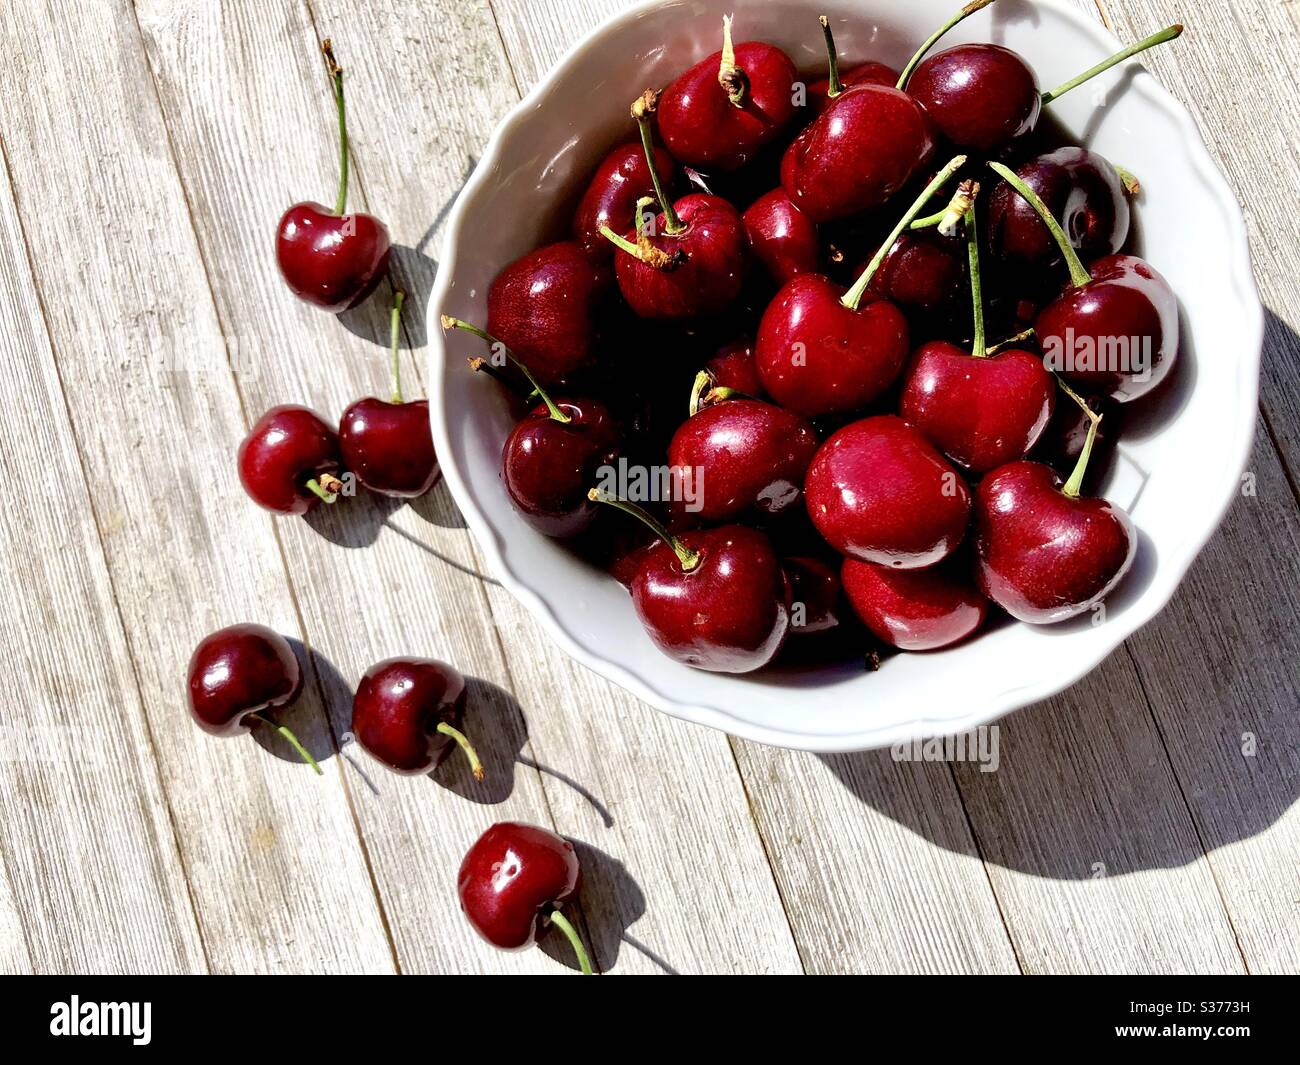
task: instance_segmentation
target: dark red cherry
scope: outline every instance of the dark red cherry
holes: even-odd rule
[[[1051,419],[1029,457],[1052,467],[1063,477],[1068,477],[1080,458],[1090,429],[1091,419],[1078,404],[1058,397]],[[1109,457],[1121,433],[1125,408],[1109,398],[1090,396],[1084,398],[1090,410],[1103,417],[1098,426],[1092,451],[1092,458],[1080,490],[1092,491],[1107,468]]]
[[[724,18],[724,48],[706,58],[675,79],[663,92],[659,107],[658,126],[666,148],[682,163],[707,171],[734,171],[753,159],[760,149],[781,135],[795,116],[794,87],[799,75],[791,59],[777,47],[759,42],[743,42],[732,47],[730,16]]]
[[[805,473],[819,445],[813,426],[796,414],[766,402],[750,399],[734,399],[703,408],[683,422],[671,440],[669,454],[675,508],[687,511],[705,522],[725,522],[749,513],[773,516],[800,501]]]
[[[851,67],[844,71],[839,70],[838,53],[827,16],[819,16],[828,54],[828,77],[819,79],[808,85],[806,104],[813,118],[825,111],[830,102],[848,88],[860,84],[876,84],[894,87],[899,77],[899,72],[879,62],[870,61]]]
[[[776,284],[780,285],[800,274],[817,271],[821,258],[816,225],[791,202],[783,189],[778,188],[759,198],[742,215],[754,256]]]
[[[929,56],[919,64],[906,84],[907,92],[919,102],[931,120],[953,145],[983,154],[990,154],[1034,130],[1041,108],[1040,90],[1034,73],[1022,57],[1008,48],[986,43],[961,44]]]
[[[250,731],[249,716],[285,707],[297,699],[302,687],[301,669],[297,658],[285,637],[262,625],[246,623],[226,627],[206,636],[195,649],[188,667],[189,708],[196,723],[205,731],[217,736],[235,736]]]
[[[507,438],[502,455],[502,477],[511,499],[528,523],[547,536],[567,539],[584,531],[594,520],[596,509],[587,495],[601,468],[615,462],[621,443],[621,433],[606,405],[594,399],[557,397],[552,405],[539,404],[518,423]]]
[[[295,515],[304,514],[320,500],[331,501],[342,485],[335,475],[342,465],[339,441],[334,429],[312,410],[303,406],[282,405],[269,409],[252,428],[238,448],[237,463],[241,482],[248,495],[261,506],[276,513]]]
[[[1038,356],[1025,351],[1009,350],[987,357],[973,357],[968,351],[946,341],[933,341],[919,348],[905,376],[899,413],[959,466],[978,474],[1025,456],[1044,431],[1053,410],[1056,383]]]
[[[1130,207],[1121,176],[1103,156],[1079,147],[1064,147],[1034,158],[1016,169],[1017,174],[1045,203],[1083,259],[1092,259],[1118,252],[1126,240],[1130,223]],[[1031,205],[1005,181],[997,183],[988,202],[989,247],[996,257],[1024,268],[1060,264],[1062,256],[1052,235]]]
[[[715,356],[707,362],[705,368],[711,376],[713,387],[728,388],[752,398],[763,398],[765,393],[758,375],[754,351],[754,340],[744,337],[721,347]]]
[[[929,230],[902,234],[886,254],[872,279],[869,291],[899,306],[948,317],[964,310],[967,287],[967,255],[964,245],[958,240],[941,236]]]
[[[614,253],[614,247],[600,233],[601,226],[608,226],[616,232],[623,232],[635,216],[637,200],[654,195],[653,183],[641,144],[636,142],[617,146],[601,162],[590,181],[576,211],[573,226],[574,237],[586,253],[594,260],[609,260]],[[671,185],[675,172],[675,161],[664,148],[655,147],[655,161],[657,170],[666,187]]]
[[[351,733],[364,750],[394,771],[410,775],[426,774],[439,765],[454,744],[460,745],[468,757],[475,777],[481,780],[485,776],[477,755],[462,731],[467,699],[464,676],[451,665],[433,659],[396,657],[374,664],[363,676],[353,699]]]
[[[819,557],[808,555],[784,558],[783,566],[791,588],[791,617],[790,634],[791,638],[823,635],[839,630],[845,622],[841,581],[836,567]]]
[[[987,615],[988,601],[951,560],[924,570],[904,570],[845,558],[841,575],[845,594],[860,620],[881,640],[904,651],[929,651],[949,646],[967,638],[982,626]]]
[[[514,951],[531,946],[548,924],[554,924],[571,940],[584,974],[591,974],[590,962],[578,936],[560,910],[578,891],[582,874],[573,844],[546,828],[515,822],[505,822],[492,825],[471,847],[460,865],[457,888],[462,911],[480,936],[497,948]]]
[[[970,509],[970,490],[957,472],[919,431],[894,415],[882,415],[859,420],[837,431],[821,447],[810,466],[804,486],[808,513],[822,536],[843,555],[896,568],[921,568],[935,564],[951,553],[964,537]]]
[[[608,263],[593,263],[577,243],[568,241],[544,246],[512,262],[496,277],[488,291],[488,332],[500,340],[545,386],[561,382],[589,363],[596,344],[595,310],[599,301],[608,290],[611,278]]]
[[[329,39],[321,44],[333,85],[340,126],[340,178],[337,200],[333,211],[317,202],[298,202],[282,215],[276,232],[276,257],[281,274],[291,290],[302,299],[336,313],[355,305],[369,294],[387,270],[391,241],[387,227],[371,214],[346,212],[348,181],[348,147],[344,115],[343,72],[335,60]]]

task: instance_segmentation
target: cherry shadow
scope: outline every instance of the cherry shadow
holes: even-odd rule
[[[315,506],[301,518],[315,533],[336,546],[354,549],[368,548],[372,545],[392,514],[406,504],[405,500],[371,493],[358,486],[355,495],[339,497],[334,504]]]
[[[323,763],[336,754],[335,740],[330,727],[330,707],[333,700],[332,679],[337,673],[332,664],[316,651],[310,651],[298,638],[286,637],[298,660],[303,677],[302,693],[296,702],[273,715],[275,721],[291,730],[303,746],[318,763]],[[304,764],[302,758],[289,742],[273,729],[263,724],[257,724],[250,733],[257,744],[274,757],[297,764]]]
[[[483,781],[475,780],[466,757],[456,746],[449,747],[438,765],[428,776],[439,787],[469,801],[485,805],[496,805],[505,801],[514,791],[516,767],[520,760],[520,753],[528,738],[527,724],[521,706],[511,693],[490,682],[474,676],[466,676],[467,704],[462,729],[479,754],[485,773]]]

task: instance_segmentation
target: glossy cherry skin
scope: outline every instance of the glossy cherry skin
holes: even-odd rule
[[[973,541],[977,557],[976,578],[984,593],[1016,619],[1033,624],[1051,624],[1082,613],[1103,600],[1123,578],[1136,554],[1136,537],[1127,512],[1103,499],[1065,496],[1061,479],[1049,466],[1022,460],[993,471],[978,485],[974,505]]]
[[[418,658],[393,658],[374,664],[363,676],[353,699],[351,731],[359,744],[373,757],[396,772],[413,775],[424,774],[435,768],[449,750],[454,740],[436,730],[441,722],[460,730],[467,702],[465,678],[453,667],[437,660]]]
[[[340,312],[361,302],[372,290],[386,271],[392,240],[384,224],[369,214],[355,213],[339,216],[320,203],[302,202],[290,207],[280,219],[276,237],[276,258],[282,275],[291,290],[300,298],[333,312]]]
[[[392,497],[411,498],[421,496],[432,487],[440,474],[432,439],[428,401],[424,400],[392,403],[369,396],[354,403],[346,409],[340,421],[339,438],[344,464],[368,490]]]
[[[963,242],[924,232],[902,234],[886,254],[872,278],[868,291],[901,307],[947,316],[967,311],[969,304],[967,273],[968,256]]]
[[[679,533],[678,540],[701,555],[698,564],[687,572],[673,549],[661,541],[642,556],[630,589],[636,611],[652,640],[669,657],[696,668],[715,672],[746,673],[767,665],[778,653],[790,627],[790,589],[775,550],[766,536],[747,526],[729,525],[716,528]]]
[[[830,221],[880,207],[883,203],[929,166],[936,148],[933,127],[917,102],[909,95],[891,87],[867,83],[845,91],[791,143],[781,163],[781,182],[790,200],[815,222]]]
[[[840,303],[846,289],[820,274],[806,274],[792,279],[777,293],[761,319],[755,350],[757,369],[766,392],[777,403],[807,417],[859,411],[886,390],[898,376],[908,356],[909,333],[906,318],[896,306],[867,292],[856,311]]]
[[[338,437],[333,428],[309,408],[293,405],[282,405],[269,409],[252,428],[238,449],[237,462],[241,482],[248,495],[263,508],[278,513],[292,515],[303,515],[319,501],[306,486],[307,481],[339,470],[342,461]]]
[[[233,736],[248,732],[251,726],[244,719],[251,714],[281,708],[293,702],[301,692],[302,678],[299,662],[287,640],[269,628],[256,624],[236,624],[211,633],[200,642],[190,659],[187,676],[189,710],[199,727],[212,735]]]
[[[722,51],[713,54],[683,73],[662,92],[657,109],[658,129],[666,147],[680,162],[705,171],[735,171],[753,158],[761,148],[779,137],[790,124],[796,112],[793,87],[799,76],[793,62],[781,49],[761,42],[744,42],[735,46],[735,65],[743,72],[744,98],[739,106],[733,104],[719,80]]]
[[[741,293],[750,256],[749,239],[741,214],[726,200],[706,194],[690,194],[673,205],[685,229],[677,234],[668,234],[662,213],[655,220],[655,235],[645,238],[663,253],[676,258],[676,265],[659,269],[626,252],[618,251],[614,259],[618,282],[623,297],[638,317],[654,319],[685,319],[717,314],[727,309]],[[638,240],[634,229],[625,235],[633,244]]]
[[[820,443],[813,427],[799,415],[769,403],[751,399],[731,399],[706,407],[686,420],[675,433],[668,449],[670,468],[675,487],[694,487],[694,501],[684,501],[685,491],[674,490],[674,508],[685,509],[704,522],[726,522],[750,512],[773,517],[800,501],[805,473]]]
[[[954,462],[973,473],[982,473],[1025,456],[1041,435],[1049,421],[1055,400],[1056,384],[1039,357],[1026,351],[1008,350],[990,357],[975,358],[966,350],[945,341],[933,341],[919,348],[908,370],[901,393],[900,414]]]
[[[1083,390],[1108,395],[1123,404],[1148,394],[1167,376],[1175,361],[1179,342],[1178,301],[1165,279],[1146,261],[1131,255],[1106,256],[1090,264],[1091,282],[1070,288],[1040,311],[1034,326],[1046,365]]]
[[[1034,158],[1016,169],[1017,175],[1038,195],[1063,228],[1073,246],[1085,261],[1118,252],[1127,238],[1132,215],[1122,181],[1112,165],[1101,155],[1079,147],[1064,147]],[[1055,240],[1031,205],[1004,180],[995,186],[989,198],[988,221],[988,246],[995,257],[1022,267],[1035,267],[1061,264],[1062,256]]]
[[[704,366],[713,377],[715,387],[727,387],[752,398],[763,398],[765,394],[757,371],[753,339],[742,338],[723,346]]]
[[[534,943],[550,912],[561,908],[579,890],[580,866],[573,844],[546,828],[515,822],[504,822],[493,825],[473,844],[462,861],[458,876],[458,894],[462,910],[481,937],[498,949],[522,950]]]
[[[500,340],[545,386],[561,382],[590,361],[597,340],[594,311],[609,287],[611,278],[607,263],[593,263],[577,243],[569,241],[544,246],[509,264],[494,280],[488,291],[488,332]]]
[[[600,232],[600,226],[607,226],[616,232],[623,232],[634,218],[637,200],[654,194],[653,184],[642,145],[637,142],[618,146],[605,157],[595,171],[576,210],[573,225],[574,238],[590,258],[596,261],[609,260],[614,255],[615,248]],[[675,161],[665,149],[655,146],[655,162],[657,171],[665,187],[670,187],[675,174]]]
[[[856,85],[873,84],[891,87],[896,85],[900,72],[882,63],[869,61],[840,72],[841,84],[845,90]],[[830,104],[829,91],[829,77],[810,83],[807,88],[807,105],[813,117],[820,116]]]
[[[988,155],[1033,131],[1041,111],[1041,97],[1035,75],[1022,57],[1009,49],[994,44],[976,43],[959,45],[930,55],[917,66],[906,85],[907,92],[920,103],[928,116],[952,145]]]
[[[556,405],[572,419],[567,424],[550,417],[547,406],[539,404],[516,425],[505,442],[502,458],[502,478],[512,501],[529,524],[547,536],[563,539],[573,537],[585,530],[595,518],[596,507],[586,495],[595,482],[599,468],[616,460],[621,443],[621,433],[609,409],[602,402],[589,398],[555,399]]]
[[[827,542],[847,557],[903,569],[922,568],[939,562],[956,548],[965,534],[970,510],[970,493],[959,474],[919,431],[894,415],[882,415],[859,420],[837,431],[824,443],[811,464],[804,486],[809,517]]]
[[[989,602],[951,561],[924,570],[902,570],[846,558],[840,571],[845,595],[860,619],[874,635],[886,643],[905,651],[929,651],[949,646],[967,638],[981,627],[987,615]]]
[[[742,215],[754,257],[778,286],[796,276],[816,271],[822,258],[816,225],[791,202],[783,189],[779,188],[761,196]]]
[[[844,623],[842,587],[836,567],[815,556],[794,556],[783,559],[783,566],[791,588],[791,638],[821,635],[838,630]]]

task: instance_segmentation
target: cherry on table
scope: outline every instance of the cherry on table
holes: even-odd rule
[[[277,514],[303,515],[319,502],[334,503],[344,486],[338,475],[342,461],[338,436],[319,414],[304,406],[282,405],[269,409],[250,430],[238,448],[237,465],[241,482],[247,494],[260,506]]]
[[[447,663],[427,658],[393,657],[371,666],[364,674],[353,698],[351,732],[363,749],[395,772],[413,775],[426,774],[439,765],[454,743],[464,751],[476,780],[485,778],[479,756],[462,730],[468,692],[463,675]]]
[[[194,650],[187,669],[188,704],[192,717],[201,729],[213,735],[227,737],[248,733],[254,723],[266,724],[284,737],[307,764],[323,775],[317,763],[288,728],[275,722],[269,714],[292,704],[302,692],[302,669],[290,644],[282,635],[260,624],[243,623],[226,627],[206,636]]]
[[[340,420],[339,438],[344,464],[366,488],[383,495],[404,498],[418,497],[428,491],[438,479],[439,469],[432,439],[428,400],[404,401],[400,372],[400,316],[405,294],[399,290],[395,293],[391,321],[391,349],[394,390],[392,403],[368,396],[348,406]]]
[[[574,897],[580,885],[581,871],[574,844],[548,829],[518,822],[495,823],[472,845],[461,863],[456,886],[462,910],[474,929],[485,941],[502,950],[522,950],[534,944],[540,932],[550,925],[557,927],[570,941],[584,976],[594,974],[589,959],[578,933],[560,911]]]
[[[290,207],[279,220],[276,238],[276,257],[281,274],[292,291],[302,299],[337,313],[357,304],[369,294],[386,271],[392,242],[386,226],[372,215],[360,212],[346,213],[349,164],[342,70],[334,59],[331,43],[328,39],[321,44],[333,86],[339,125],[340,155],[340,180],[334,210],[315,202],[300,202]]]

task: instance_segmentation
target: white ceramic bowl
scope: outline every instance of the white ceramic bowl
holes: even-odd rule
[[[484,323],[488,285],[503,265],[566,229],[555,205],[568,204],[609,147],[633,134],[627,105],[646,86],[659,86],[719,47],[721,15],[735,12],[737,36],[779,44],[803,71],[819,70],[825,59],[816,14],[829,14],[845,62],[874,58],[898,65],[956,7],[956,0],[816,0],[664,0],[632,7],[581,40],[500,125],[450,217],[429,315],[431,403],[436,445],[450,489],[499,578],[569,655],[669,714],[768,744],[825,752],[855,750],[964,730],[1056,693],[1079,679],[1164,606],[1231,503],[1252,444],[1263,317],[1250,270],[1245,229],[1235,197],[1209,157],[1189,113],[1133,61],[1064,96],[1049,109],[1071,136],[1140,176],[1144,191],[1135,215],[1139,250],[1168,278],[1183,306],[1183,342],[1175,389],[1126,432],[1102,494],[1129,508],[1141,536],[1137,561],[1098,625],[1088,616],[1051,628],[1008,623],[950,651],[894,656],[875,674],[853,665],[811,673],[773,669],[747,678],[696,671],[670,660],[651,645],[622,586],[528,528],[511,507],[498,476],[500,450],[512,422],[499,391],[465,370],[465,355],[482,353],[466,334],[441,335],[439,312]],[[1106,30],[1056,0],[1001,0],[958,26],[943,43],[982,40],[1004,44],[1026,57],[1047,89],[1122,47]]]

